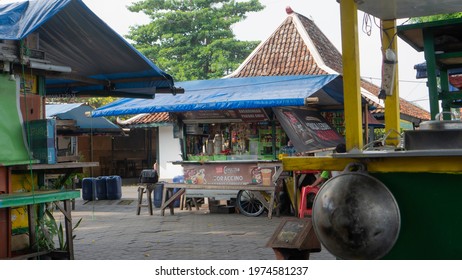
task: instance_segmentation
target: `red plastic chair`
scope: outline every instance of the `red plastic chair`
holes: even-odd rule
[[[301,188],[301,197],[298,214],[299,218],[304,218],[305,215],[311,217],[312,213],[312,206],[315,197],[319,190],[319,187],[313,187],[309,185]],[[309,204],[307,203],[310,202]]]

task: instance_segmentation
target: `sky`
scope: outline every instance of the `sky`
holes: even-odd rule
[[[262,11],[248,14],[245,20],[235,25],[233,29],[237,38],[241,40],[266,40],[287,17],[285,9],[288,5],[296,12],[311,19],[337,48],[341,53],[340,7],[336,0],[315,1],[311,0],[259,0],[266,7]],[[398,38],[398,58],[399,92],[401,97],[429,111],[428,94],[425,79],[415,80],[416,72],[413,65],[424,62],[423,52],[418,52]],[[367,17],[360,11],[358,17],[360,60],[360,73],[363,78],[375,84],[380,86],[382,59],[380,37],[380,29],[375,25],[373,16]],[[115,31],[123,36],[129,33],[129,26],[141,25],[149,22],[149,18],[142,13],[132,13],[125,7],[137,1],[129,0],[82,0],[86,5]],[[366,34],[364,22],[371,26],[369,30],[370,35]],[[0,0],[5,3],[13,1]]]

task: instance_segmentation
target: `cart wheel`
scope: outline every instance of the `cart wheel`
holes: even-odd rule
[[[236,202],[239,210],[243,215],[251,217],[256,217],[260,215],[261,215],[264,210],[264,207],[260,201],[256,198],[255,197],[251,191],[244,190],[240,190],[237,195],[237,197]]]

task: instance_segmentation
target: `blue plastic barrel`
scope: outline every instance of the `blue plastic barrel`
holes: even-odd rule
[[[163,188],[164,186],[163,182],[159,182],[155,184],[155,186],[153,194],[154,198],[153,199],[153,203],[156,208],[160,208],[162,203],[163,192]]]
[[[176,199],[173,204],[174,206],[175,207],[179,207],[180,205],[180,197]],[[174,188],[173,192],[174,194],[180,190],[180,188]]]
[[[83,178],[82,183],[82,199],[85,200],[90,200],[88,201],[96,200],[97,195],[96,194],[96,179],[94,178]]]
[[[153,203],[156,208],[160,208],[161,207],[163,194],[164,182],[159,182],[155,184],[154,193]],[[175,207],[179,207],[180,205],[180,198],[178,198],[173,202],[173,206]],[[173,193],[175,193],[179,191],[181,189],[179,188],[174,188],[173,191]],[[168,199],[167,197],[166,201]]]
[[[122,184],[122,180],[120,176],[106,176],[107,200],[116,200],[121,199],[122,195],[122,191],[121,188]]]
[[[105,176],[100,176],[95,179],[96,191],[96,196],[98,200],[106,200],[107,198],[107,191],[106,180]]]
[[[182,175],[178,175],[173,178],[173,183],[184,183],[184,176]],[[179,198],[174,201],[174,207],[179,207],[180,205],[180,198]],[[174,188],[173,193],[175,193],[179,191],[181,189],[177,188]]]

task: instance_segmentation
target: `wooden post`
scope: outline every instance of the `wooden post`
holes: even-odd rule
[[[385,129],[387,132],[391,130],[392,131],[400,132],[400,113],[399,98],[398,75],[398,64],[396,63],[396,68],[394,72],[394,77],[392,87],[392,95],[386,96],[385,103]],[[395,35],[397,31],[396,26],[396,20],[383,20],[382,23],[382,51],[385,52],[389,48],[397,55],[397,44]],[[399,144],[399,137],[395,132],[390,138],[386,139],[387,144],[395,145],[395,146]]]
[[[347,152],[354,148],[361,150],[363,146],[361,110],[360,76],[359,63],[358,27],[357,26],[357,5],[355,0],[340,0],[341,16],[342,48],[344,95],[344,106],[346,126],[346,142]]]

